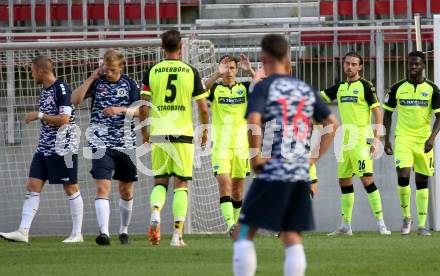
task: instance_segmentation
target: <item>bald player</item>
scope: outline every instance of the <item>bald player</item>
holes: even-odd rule
[[[31,69],[33,78],[38,85],[42,85],[39,102],[39,110],[26,114],[25,120],[26,124],[39,120],[40,126],[39,141],[31,163],[29,175],[27,183],[25,200],[23,206],[21,223],[17,231],[6,233],[0,233],[0,237],[10,241],[27,243],[29,239],[29,231],[34,217],[39,208],[40,196],[44,185],[48,180],[50,184],[62,184],[65,192],[69,200],[73,226],[71,236],[64,240],[65,243],[72,243],[83,242],[81,231],[83,215],[83,202],[77,182],[77,148],[75,144],[75,117],[73,107],[71,103],[71,90],[69,86],[55,77],[53,61],[48,56],[39,56],[33,59]]]

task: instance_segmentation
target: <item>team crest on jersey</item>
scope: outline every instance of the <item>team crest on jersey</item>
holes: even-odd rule
[[[359,92],[359,90],[358,89],[354,89],[353,92],[356,96]]]
[[[239,89],[237,92],[237,94],[241,95],[245,92],[241,89]]]
[[[425,91],[420,94],[424,97],[426,97],[430,94],[429,93]]]
[[[127,95],[127,90],[125,88],[121,88],[117,90],[117,97],[123,97]]]

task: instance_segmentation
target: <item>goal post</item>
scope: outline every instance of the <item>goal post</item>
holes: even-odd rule
[[[140,83],[146,68],[162,60],[163,56],[160,39],[126,39],[121,40],[71,41],[13,42],[0,44],[0,198],[0,230],[5,231],[13,230],[19,225],[25,192],[25,186],[31,160],[38,141],[39,125],[36,121],[28,125],[22,123],[26,113],[38,109],[39,88],[31,78],[31,62],[34,57],[41,54],[48,55],[53,59],[57,78],[64,80],[74,90],[82,84],[99,65],[100,58],[105,49],[112,48],[119,49],[125,56],[124,73]],[[202,162],[195,168],[194,177],[189,186],[190,202],[187,231],[191,233],[221,232],[226,230],[226,225],[221,215],[218,202],[218,186],[212,173],[209,156],[204,156]],[[71,223],[69,205],[60,185],[46,185],[42,194],[40,208],[31,230],[32,234],[53,235],[69,234]],[[84,202],[84,214],[83,233],[88,234],[95,234],[98,230],[94,208],[95,184],[89,172],[91,168],[91,161],[82,157],[82,150],[86,143],[84,134],[89,124],[90,114],[90,100],[76,107],[77,123],[82,133],[79,155],[78,179]],[[209,77],[215,71],[215,62],[214,47],[210,41],[184,39],[183,57],[185,62],[192,64],[198,70],[203,78]],[[139,174],[139,180],[135,185],[134,204],[132,221],[129,231],[133,233],[145,233],[150,214],[149,199],[154,177]],[[117,233],[119,226],[119,213],[117,188],[113,186],[110,202],[111,210],[110,227],[111,233]],[[162,228],[165,233],[172,233],[172,192],[169,191],[162,215]],[[146,155],[142,162],[145,166],[150,168],[150,156]],[[138,133],[138,141],[137,145],[141,145],[141,138]],[[196,125],[199,116],[194,115]]]

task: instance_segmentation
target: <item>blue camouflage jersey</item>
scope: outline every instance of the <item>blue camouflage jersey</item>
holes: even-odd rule
[[[54,116],[62,114],[70,115],[70,119],[69,124],[61,127],[52,125],[42,120],[40,130],[39,143],[35,152],[48,156],[59,154],[60,155],[65,155],[69,153],[77,153],[78,149],[78,140],[76,134],[75,116],[73,106],[71,102],[71,88],[66,84],[59,80],[57,80],[49,87],[41,89],[39,103],[39,111],[45,114]]]
[[[110,117],[105,116],[103,112],[105,108],[115,106],[119,107],[123,106],[128,107],[133,103],[140,100],[140,92],[137,83],[132,79],[125,75],[121,75],[120,79],[116,82],[109,82],[104,75],[93,82],[85,97],[92,97],[91,121],[90,119],[92,135],[88,138],[90,147],[94,148],[121,149],[128,149],[135,148],[136,142],[136,134],[134,130],[134,120],[124,114],[120,114]]]
[[[256,176],[257,179],[261,179],[267,181],[280,181],[284,182],[309,181],[309,157],[310,139],[312,128],[312,121],[321,122],[330,115],[330,110],[322,100],[310,86],[303,82],[289,76],[274,74],[256,84],[250,95],[248,105],[246,116],[253,112],[261,113],[262,119],[263,141],[262,150],[262,156],[271,158],[264,166],[261,173]]]

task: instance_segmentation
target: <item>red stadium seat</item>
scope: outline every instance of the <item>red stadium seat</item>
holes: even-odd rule
[[[0,4],[0,21],[8,22],[9,18],[8,10],[8,6],[3,4]]]
[[[31,21],[31,4],[15,4],[13,12],[14,14],[14,21]],[[159,10],[161,19],[177,19],[177,1],[171,2],[161,3]],[[63,21],[68,19],[68,9],[67,4],[51,4],[51,20]],[[104,4],[88,4],[87,9],[87,15],[88,19],[97,20],[104,20]],[[141,20],[141,11],[138,3],[128,3],[124,5],[125,10],[124,13],[126,19],[133,20]],[[36,21],[40,21],[45,22],[46,18],[46,6],[43,4],[38,4],[35,8],[35,15]],[[109,4],[108,11],[108,16],[109,20],[119,20],[119,4]],[[156,8],[154,3],[145,4],[145,13],[146,19],[154,20],[156,17]],[[82,20],[82,4],[72,4],[72,20]],[[8,12],[8,4],[0,4],[0,21],[8,22],[9,13]],[[182,8],[189,7],[197,7],[199,1],[191,0],[181,2]]]
[[[385,15],[389,15],[391,11],[390,4],[390,0],[378,0],[374,2],[375,8],[375,14]],[[352,6],[352,0],[339,0],[338,3],[338,15],[343,16],[351,15],[353,11]],[[333,15],[333,1],[320,1],[320,16],[329,16]],[[357,6],[357,15],[370,15],[370,0],[359,0]],[[407,14],[407,8],[408,4],[406,0],[394,0],[394,14],[399,15],[403,14]],[[426,1],[412,1],[412,13],[427,14],[427,8]],[[440,1],[435,0],[431,0],[431,14],[440,12]]]
[[[141,18],[141,9],[140,9],[138,4],[126,4],[125,7],[125,18],[131,20],[137,20]]]
[[[105,16],[103,15],[105,14],[104,5],[90,4],[88,6],[88,18],[94,20],[104,20]]]
[[[109,20],[119,20],[119,5],[115,4],[111,4],[109,5],[108,14]]]
[[[46,10],[44,5],[36,5],[35,10],[35,17],[36,21],[46,22]],[[26,17],[21,20],[23,21],[29,21],[31,17],[30,16],[30,6],[29,9],[29,17]]]
[[[357,14],[360,15],[369,15],[370,13],[370,5],[369,1],[358,1],[357,10]],[[352,2],[350,1],[349,1],[350,3]]]
[[[378,14],[382,15],[386,15],[390,14],[390,8],[389,1],[375,1],[375,13]]]
[[[353,6],[351,1],[339,1],[338,4],[338,14],[346,16],[354,14],[353,13]]]
[[[72,20],[82,20],[82,5],[72,5]]]
[[[57,20],[61,21],[69,19],[68,18],[68,9],[66,5],[62,5],[58,4],[59,5],[53,5],[51,11],[52,11],[51,16],[53,20]]]

